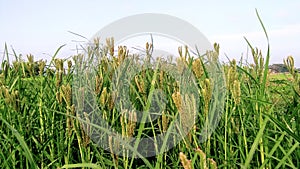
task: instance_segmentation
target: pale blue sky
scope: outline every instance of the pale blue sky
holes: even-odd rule
[[[25,55],[32,52],[38,60],[44,58],[49,60],[49,55],[53,54],[60,45],[67,44],[59,55],[59,57],[66,57],[75,52],[71,49],[74,49],[76,44],[73,40],[84,40],[68,32],[69,31],[75,32],[89,38],[93,36],[101,28],[114,21],[130,15],[145,13],[160,13],[172,15],[187,21],[196,27],[208,38],[211,43],[215,42],[220,43],[221,49],[221,59],[225,60],[224,52],[231,58],[239,58],[241,54],[246,52],[247,46],[243,38],[244,35],[251,41],[253,45],[258,47],[265,51],[266,47],[266,39],[264,38],[263,31],[257,18],[255,12],[255,8],[257,8],[269,34],[271,47],[271,63],[282,63],[282,59],[292,54],[296,60],[296,65],[300,67],[300,62],[299,58],[300,54],[300,15],[298,14],[300,9],[300,1],[264,1],[260,0],[246,1],[208,1],[194,0],[190,1],[176,0],[152,1],[136,0],[112,1],[92,0],[88,1],[70,0],[57,0],[47,1],[29,0],[25,1],[9,0],[0,0],[0,51],[2,56],[5,42],[10,47],[12,46],[17,52]]]

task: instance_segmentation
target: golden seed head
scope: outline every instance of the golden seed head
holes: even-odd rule
[[[126,126],[126,131],[127,137],[132,137],[134,135],[134,131],[136,126],[137,117],[136,112],[128,112],[128,116],[129,116],[128,122]]]
[[[127,121],[126,116],[126,112],[122,112],[121,114],[120,121],[122,129],[122,138],[124,138],[126,134],[126,123]]]
[[[106,38],[106,45],[109,46],[110,44],[110,38]]]
[[[118,167],[118,156],[114,153],[117,153],[119,150],[119,143],[117,139],[116,139],[111,136],[109,136],[108,139],[110,153],[113,160],[114,164],[116,167],[117,169]]]
[[[149,50],[149,43],[147,41],[146,46],[146,50]]]
[[[205,85],[206,89],[211,89],[211,86],[210,79],[206,78],[205,81]]]
[[[179,47],[178,48],[179,57],[183,57],[182,52],[182,47],[181,46]]]
[[[232,90],[233,94],[233,97],[237,105],[238,104],[240,103],[241,90],[240,89],[240,82],[238,80],[234,80],[233,87],[233,92]]]
[[[100,94],[100,90],[102,87],[103,82],[103,78],[102,73],[100,76],[96,76],[95,82],[96,80],[95,89],[95,93],[96,95]]]
[[[199,153],[200,159],[200,163],[203,168],[207,168],[206,158],[206,154],[199,148],[198,148],[195,150],[198,155]]]
[[[208,62],[212,63],[216,63],[218,60],[218,56],[219,56],[217,52],[213,51],[207,51],[206,54],[208,61]]]
[[[234,60],[232,60],[226,74],[226,86],[228,90],[232,90],[234,80],[237,80],[238,78],[238,74],[236,70],[236,61]]]
[[[60,60],[60,71],[63,71],[64,70],[63,66],[64,64],[64,62],[61,58]]]
[[[94,40],[94,44],[97,48],[99,46],[100,42],[100,38],[99,37],[92,39]]]
[[[61,59],[57,59],[57,57],[54,61],[56,70],[57,72],[60,71],[61,63]]]
[[[3,84],[0,89],[0,91],[1,97],[5,98],[5,86]]]
[[[13,105],[16,111],[18,111],[19,107],[19,94],[18,90],[16,90],[13,92],[14,104],[15,105]]]
[[[108,107],[110,111],[114,108],[114,103],[115,99],[114,101],[115,97],[115,93],[117,92],[113,91],[109,94],[109,107]]]
[[[213,159],[209,158],[207,159],[209,163],[209,168],[212,169],[217,169],[217,164]]]
[[[204,72],[201,62],[200,58],[198,58],[194,60],[192,64],[192,69],[196,76],[196,78],[200,79],[204,73]]]
[[[164,77],[164,72],[162,69],[160,72],[159,79],[160,87],[162,88],[163,87]]]
[[[236,67],[236,60],[234,58],[231,62],[231,66],[233,67]]]
[[[294,58],[292,56],[288,56],[287,59],[284,60],[284,63],[285,65],[288,69],[290,73],[294,76],[295,74],[294,62]]]
[[[201,89],[203,97],[205,102],[206,110],[209,106],[209,104],[212,97],[212,92],[213,88],[212,90],[213,86],[212,88],[213,85],[210,83],[212,83],[210,79],[206,78],[204,81],[204,85],[202,91]]]
[[[185,154],[181,152],[180,151],[179,156],[180,160],[184,169],[192,169],[192,165],[190,160],[188,160]]]
[[[63,72],[60,71],[60,73],[59,71],[57,75],[58,79],[56,79],[56,86],[59,87],[62,83],[62,76]]]
[[[177,58],[176,59],[176,65],[179,73],[181,73],[185,70],[186,66],[186,61],[183,57],[179,57]]]
[[[219,55],[219,51],[220,47],[219,44],[215,43],[214,44],[214,48],[215,52]]]
[[[13,92],[12,90],[12,95],[15,101],[17,101],[18,97],[19,97],[19,93],[18,90],[14,90]]]
[[[68,69],[70,70],[72,66],[72,61],[70,60],[69,59],[67,63],[68,65]]]
[[[254,63],[257,67],[258,63],[258,50],[257,47],[255,51],[255,49],[252,49],[252,54]]]
[[[164,110],[162,113],[162,124],[163,132],[165,132],[169,129],[168,128],[169,119],[166,113],[165,112]]]
[[[76,108],[77,109],[80,111],[82,111],[84,109],[85,95],[85,88],[84,87],[80,87],[78,90],[78,100],[77,98],[78,104]]]
[[[187,57],[189,54],[188,46],[186,44],[185,47],[185,56],[184,57],[186,61]]]
[[[118,46],[118,57],[116,58],[115,59],[117,66],[121,64],[125,59],[128,55],[128,52],[130,51],[128,51],[126,46]]]
[[[136,75],[135,78],[135,82],[137,86],[140,93],[145,93],[145,84],[143,79],[141,78],[139,77],[141,76]]]
[[[114,56],[114,47],[113,45],[110,49],[110,55],[113,56]]]
[[[29,63],[33,64],[34,60],[34,56],[32,54],[28,54],[30,55],[27,55],[28,61]]]
[[[149,55],[151,50],[152,50],[153,46],[152,44],[147,42],[146,45],[146,55],[148,56]]]
[[[2,87],[2,91],[4,95],[5,99],[5,103],[8,104],[12,103],[13,101],[13,99],[9,91],[9,89],[3,86]]]
[[[201,92],[204,98],[207,96],[207,92],[205,88],[204,88],[200,90],[202,91]]]
[[[61,95],[59,91],[57,91],[56,94],[56,100],[59,102],[57,103],[62,103],[62,99]]]
[[[174,102],[176,107],[178,110],[179,111],[181,111],[182,106],[181,108],[182,104],[182,99],[180,93],[181,92],[176,92],[172,94],[172,98]]]
[[[100,103],[102,106],[106,106],[105,105],[107,98],[107,89],[108,88],[104,87],[100,96]]]
[[[292,56],[288,56],[287,60],[289,64],[293,67],[294,67],[294,58]]]
[[[66,84],[68,85],[62,85],[61,87],[63,96],[67,105],[67,106],[71,106],[72,98],[72,93],[70,84]]]
[[[262,56],[260,58],[260,67],[262,70],[264,62],[264,58]],[[261,53],[260,53],[260,55],[263,55]]]
[[[124,53],[123,47],[122,46],[118,46],[118,57],[121,57]]]
[[[13,65],[14,69],[18,70],[20,65],[20,62],[16,61],[13,61]]]
[[[110,53],[111,56],[114,56],[114,39],[112,38],[107,38],[106,40],[106,44]]]
[[[39,74],[42,75],[44,71],[45,65],[46,65],[45,61],[40,61],[39,64]]]
[[[75,106],[74,103],[71,107],[71,115],[73,115],[74,117],[75,113]]]

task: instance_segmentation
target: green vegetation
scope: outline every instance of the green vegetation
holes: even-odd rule
[[[105,138],[110,146],[105,150],[92,141],[88,134],[88,128],[92,125],[88,110],[82,115],[76,114],[81,108],[76,106],[72,97],[77,91],[72,90],[73,86],[74,75],[79,64],[84,63],[82,54],[74,56],[72,60],[56,59],[57,50],[49,64],[42,61],[35,62],[33,56],[28,55],[28,61],[22,61],[15,53],[16,61],[10,66],[7,47],[5,54],[6,59],[1,63],[0,89],[0,168],[186,168],[295,168],[300,168],[300,80],[299,73],[295,71],[293,57],[287,57],[284,63],[290,72],[288,79],[280,78],[272,78],[268,68],[270,55],[268,51],[265,57],[247,41],[251,48],[254,64],[250,65],[237,65],[235,59],[219,68],[224,71],[226,83],[226,93],[223,113],[216,129],[203,143],[199,141],[201,129],[208,120],[209,107],[213,105],[212,90],[216,84],[207,71],[210,66],[205,61],[217,59],[219,52],[219,46],[215,43],[213,51],[207,52],[205,56],[191,56],[188,50],[179,49],[179,56],[175,63],[179,67],[184,65],[195,74],[200,98],[194,98],[200,100],[199,109],[195,109],[198,118],[195,125],[175,147],[154,157],[141,157],[136,150],[137,146],[131,147],[137,158],[131,158],[126,150],[121,157],[114,154],[120,147],[111,146],[115,140],[111,137]],[[182,99],[189,99],[193,106],[193,97],[181,96],[179,91],[180,87],[175,80],[159,68],[147,69],[134,76],[130,87],[129,98],[138,110],[148,109],[151,102],[151,97],[155,97],[154,89],[158,88],[164,91],[168,103],[160,116],[154,121],[147,123],[136,123],[134,119],[139,115],[135,112],[128,112],[124,114],[114,106],[114,95],[116,91],[112,90],[112,76],[127,58],[133,57],[124,47],[120,47],[115,54],[112,39],[108,39],[105,47],[101,48],[96,39],[93,48],[88,49],[89,56],[101,56],[95,73],[89,80],[95,84],[94,94],[97,98],[98,108],[103,112],[102,117],[120,133],[124,139],[134,136],[139,139],[156,136],[161,133],[167,132],[178,115],[182,126],[186,125],[189,116],[181,112],[190,106],[182,104]],[[151,44],[146,44],[146,56],[150,56]],[[140,63],[147,63],[148,57]]]
[[[270,79],[275,80],[283,80],[283,82],[286,80],[292,80],[292,75],[289,73],[270,73]]]

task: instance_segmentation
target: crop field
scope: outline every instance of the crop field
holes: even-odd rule
[[[33,55],[27,55],[26,61],[13,51],[16,60],[12,62],[8,59],[10,51],[5,46],[5,53],[1,64],[0,85],[0,168],[155,168],[183,168],[187,169],[222,168],[300,168],[300,81],[299,72],[295,71],[293,56],[287,57],[284,62],[290,72],[284,76],[271,74],[268,68],[270,55],[263,56],[259,49],[251,47],[254,63],[250,65],[244,65],[234,60],[214,66],[218,71],[211,73],[212,62],[218,60],[219,52],[219,45],[214,43],[214,51],[209,51],[204,55],[192,55],[187,48],[178,47],[178,55],[173,64],[181,74],[185,71],[192,72],[196,89],[185,93],[181,81],[187,81],[181,76],[175,77],[168,74],[161,65],[164,61],[159,61],[156,67],[145,67],[150,64],[152,44],[147,43],[145,49],[145,57],[141,58],[128,52],[124,46],[114,50],[113,39],[107,39],[107,44],[102,48],[96,39],[92,47],[87,49],[87,57],[80,53],[68,60],[56,58],[59,48],[50,62],[41,61],[35,61]],[[114,136],[109,134],[105,127],[96,123],[95,116],[102,119],[118,133],[123,140],[136,138],[135,144],[124,147]],[[143,68],[126,81],[117,81],[122,79],[114,79],[115,75],[130,71],[130,64],[139,65]],[[211,117],[217,111],[219,120],[211,134],[203,135],[203,128],[212,124]],[[123,102],[130,101],[135,111],[130,111],[123,104],[118,106],[117,94],[127,98]],[[84,69],[90,58],[97,59],[97,65],[93,68]],[[152,156],[140,150],[148,146],[153,146]],[[96,98],[92,101],[85,100],[79,97],[90,94]],[[151,110],[151,103],[160,106],[163,101],[164,106],[158,110]],[[128,83],[127,90],[116,87],[117,83]],[[153,145],[140,142],[147,138],[153,138]],[[159,138],[163,133],[165,138],[162,145],[158,147]],[[150,120],[141,124],[137,122],[137,118]],[[159,93],[156,89],[163,93],[164,99],[157,97]],[[151,111],[155,114],[144,115],[144,110]],[[96,136],[91,133],[92,129],[101,133]],[[177,144],[171,145],[164,141],[169,140]],[[88,89],[83,85],[94,84]],[[103,146],[98,142],[107,143],[107,147]],[[79,80],[85,80],[82,87]],[[223,74],[215,76],[216,72]],[[101,113],[97,115],[96,108]],[[88,70],[95,70],[90,74]],[[217,82],[223,79],[224,83]],[[173,128],[177,125],[182,128]],[[217,99],[222,98],[224,102]]]

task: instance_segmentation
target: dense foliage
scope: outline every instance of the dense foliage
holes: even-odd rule
[[[300,168],[300,153],[299,149],[300,137],[299,129],[300,121],[300,82],[299,73],[295,71],[293,57],[288,57],[284,64],[290,73],[289,78],[276,79],[276,74],[271,74],[268,68],[268,53],[265,59],[259,50],[252,48],[254,64],[250,65],[238,65],[235,60],[221,66],[226,82],[226,93],[224,107],[220,122],[216,129],[206,141],[199,142],[200,130],[208,117],[208,107],[213,103],[211,92],[215,82],[206,72],[205,59],[217,59],[219,46],[215,44],[215,51],[209,52],[204,56],[190,56],[188,50],[183,51],[179,47],[179,56],[175,63],[178,67],[184,65],[193,72],[196,78],[200,95],[200,106],[197,112],[198,120],[192,130],[173,148],[154,157],[140,158],[132,158],[128,155],[118,156],[114,154],[114,147],[105,150],[96,144],[86,133],[89,116],[81,117],[77,114],[78,107],[76,107],[72,98],[72,89],[74,72],[79,60],[83,60],[83,55],[74,56],[72,60],[57,59],[54,54],[52,62],[34,61],[33,55],[28,55],[28,61],[18,59],[10,65],[8,58],[2,62],[2,71],[0,77],[0,168],[66,168],[70,167],[105,168],[214,168],[239,168],[244,167],[259,168]],[[139,110],[145,109],[153,88],[159,88],[166,93],[166,97],[169,101],[161,116],[151,123],[142,124],[134,123],[134,120],[127,120],[114,106],[113,94],[117,91],[112,91],[112,75],[127,57],[132,57],[124,47],[119,47],[118,52],[114,52],[112,41],[108,39],[107,46],[97,51],[101,53],[100,64],[94,77],[95,93],[98,99],[97,103],[104,114],[105,119],[121,133],[124,138],[132,136],[143,138],[167,131],[177,113],[182,119],[186,116],[179,114],[184,107],[179,99],[185,99],[178,91],[178,87],[173,79],[159,69],[147,69],[136,75],[132,82],[130,90],[130,99]],[[151,45],[146,44],[146,56],[150,57]],[[130,112],[129,119],[136,118],[135,112]],[[95,51],[96,47],[88,50]]]

